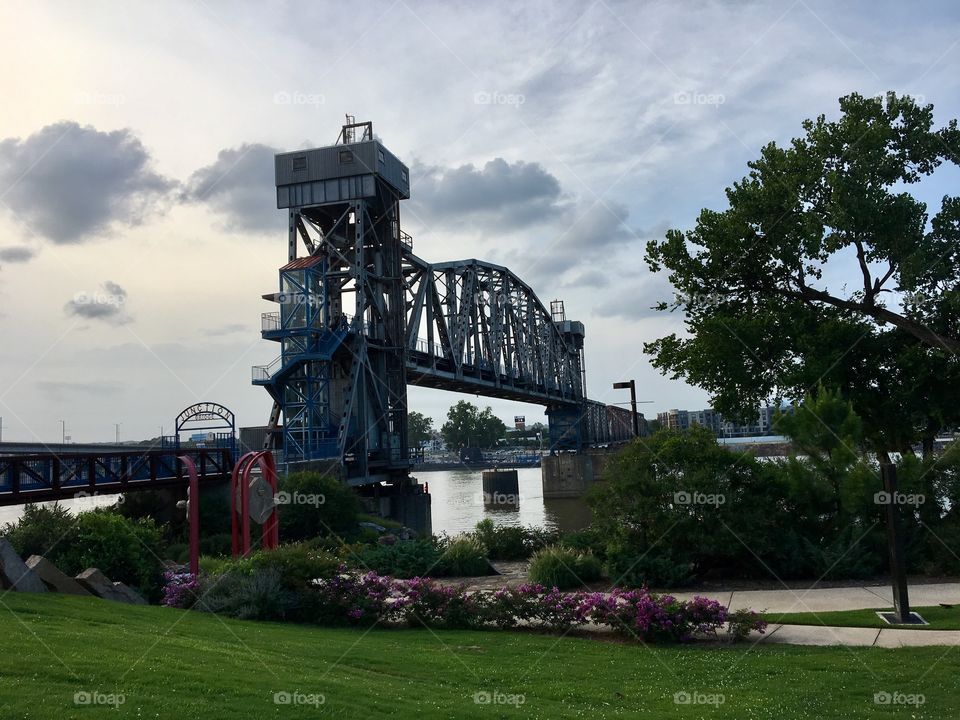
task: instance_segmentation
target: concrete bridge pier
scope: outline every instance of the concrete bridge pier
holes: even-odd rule
[[[559,498],[575,498],[583,496],[594,483],[600,480],[604,468],[613,451],[607,450],[589,450],[578,453],[562,453],[543,457],[541,463],[543,495],[544,499]]]

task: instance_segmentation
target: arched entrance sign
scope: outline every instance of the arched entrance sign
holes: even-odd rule
[[[236,456],[236,432],[235,417],[232,411],[220,404],[211,402],[205,402],[192,405],[183,410],[177,417],[175,423],[175,432],[176,442],[179,447],[181,431],[208,431],[208,438],[203,444],[229,448]]]

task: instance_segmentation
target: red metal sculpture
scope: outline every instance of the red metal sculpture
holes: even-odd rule
[[[262,520],[262,535],[261,548],[266,549],[275,549],[279,544],[277,508],[275,502],[278,486],[275,461],[271,451],[257,451],[248,453],[241,457],[234,467],[231,480],[232,557],[246,557],[251,553],[250,532],[251,513],[250,508],[250,475],[255,467],[259,467],[262,474],[262,478],[269,490],[269,514]]]

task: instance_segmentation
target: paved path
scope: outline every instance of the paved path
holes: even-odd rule
[[[892,648],[930,646],[936,645],[947,646],[960,645],[960,631],[945,631],[886,628],[882,629],[788,625],[770,625],[764,635],[754,633],[749,640],[762,644],[833,645]]]
[[[888,585],[862,585],[860,586],[804,589],[750,590],[725,590],[669,593],[681,599],[690,599],[696,595],[714,599],[733,610],[744,608],[770,613],[821,612],[866,609],[893,608],[892,588]],[[749,640],[761,643],[778,643],[804,645],[837,645],[894,648],[901,647],[939,645],[960,645],[960,631],[944,631],[889,628],[879,629],[771,624],[764,635],[754,633]],[[935,606],[941,603],[960,605],[960,582],[929,584],[914,583],[909,586],[910,602],[913,607]],[[481,579],[463,579],[471,583],[471,589],[486,590],[526,581],[527,562],[495,563],[503,574]]]
[[[745,591],[687,592],[673,593],[676,597],[686,599],[698,595],[717,600],[732,609],[748,608],[760,612],[818,612],[893,607],[892,588],[887,584],[837,588],[791,589]],[[916,607],[929,606],[945,603],[960,605],[960,583],[942,583],[938,584],[915,584],[909,586],[910,604]]]
[[[888,586],[869,585],[860,587],[769,590],[761,591],[732,591],[717,593],[700,593],[726,604],[732,609],[748,608],[760,612],[819,612],[893,607],[892,589]],[[771,624],[764,635],[753,634],[751,639],[761,643],[778,643],[804,645],[837,645],[893,648],[938,645],[960,645],[960,631],[944,631],[889,628],[879,629]],[[912,584],[909,589],[911,605],[915,607],[932,606],[944,603],[960,605],[960,583]],[[676,593],[677,597],[688,598],[697,593]]]

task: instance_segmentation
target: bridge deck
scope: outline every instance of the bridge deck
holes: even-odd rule
[[[167,449],[140,451],[109,451],[100,453],[80,452],[0,456],[0,507],[25,503],[68,499],[80,496],[115,494],[133,491],[187,486],[188,480],[177,457],[186,454],[193,459],[197,467],[201,484],[208,484],[230,480],[233,464],[232,453],[226,449]]]
[[[451,363],[425,352],[411,351],[408,355],[406,364],[408,384],[419,386],[537,404],[576,403],[583,401],[572,397],[564,397],[558,388],[546,386],[500,372],[471,365],[464,365],[458,374]]]

